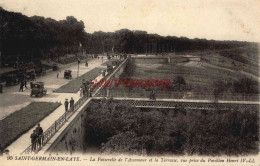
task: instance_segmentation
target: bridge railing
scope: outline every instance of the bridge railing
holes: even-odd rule
[[[183,99],[202,100],[218,100],[237,101],[259,101],[260,97],[259,95],[244,95],[227,93],[219,94],[213,95],[215,94],[207,94],[192,92],[162,92],[156,91],[155,93],[155,97],[159,99]],[[103,88],[96,96],[97,97],[112,97],[131,98],[150,98],[151,92],[152,91],[133,91],[111,90],[107,90],[107,88]]]
[[[24,154],[29,154],[33,152],[36,153],[50,140],[53,136],[64,124],[79,108],[88,98],[87,96],[84,96],[78,100],[74,105],[74,108],[71,108],[66,112],[50,126],[42,135],[38,137],[38,139],[34,142],[21,153]]]
[[[39,152],[42,148],[54,135],[65,123],[80,107],[83,103],[85,103],[88,98],[85,94],[83,97],[82,97],[75,103],[73,108],[68,108],[70,109],[66,112],[49,127],[43,134],[38,137],[36,141],[35,141],[22,152],[21,154],[29,154],[34,152],[35,153]],[[112,70],[113,71],[109,73],[103,78],[111,77],[111,76],[118,67],[120,67],[120,65],[118,65]],[[97,85],[97,87],[93,88],[90,89],[91,93],[97,94],[95,93],[100,89]],[[126,61],[127,60],[123,60],[122,62],[121,60],[121,64]]]

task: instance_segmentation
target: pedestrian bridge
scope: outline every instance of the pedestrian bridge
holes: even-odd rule
[[[196,110],[239,110],[242,106],[242,108],[253,109],[257,108],[260,104],[260,102],[258,101],[226,101],[220,100],[216,101],[212,100],[201,100],[181,99],[163,99],[151,100],[147,98],[121,98],[117,97],[115,98],[111,98],[109,99],[116,103],[116,104],[123,105],[130,107],[149,108],[180,108]],[[93,96],[92,101],[99,100],[103,100],[107,98],[98,97],[94,97]]]
[[[85,134],[84,125],[84,117],[87,116],[87,109],[91,104],[93,102],[103,100],[113,100],[116,104],[125,105],[129,107],[150,108],[159,108],[164,109],[177,108],[181,108],[188,109],[196,111],[205,110],[239,110],[240,108],[253,109],[258,109],[260,104],[259,100],[245,100],[226,100],[222,99],[220,100],[210,99],[206,100],[204,99],[196,100],[189,98],[175,98],[172,96],[169,98],[165,98],[160,97],[155,100],[151,100],[146,96],[138,97],[133,97],[121,96],[117,95],[113,96],[113,93],[106,92],[106,94],[102,96],[101,93],[103,87],[96,87],[93,91],[92,97],[90,98],[84,97],[75,103],[75,109],[68,112],[64,114],[49,127],[43,134],[42,138],[43,142],[43,146],[35,150],[34,153],[43,154],[60,154],[58,153],[67,154],[71,154],[76,151],[83,151],[84,138]],[[126,65],[128,59],[125,59],[120,65],[115,68],[113,72],[106,77],[107,81],[112,78],[117,77],[123,72]],[[24,155],[32,153],[31,145],[21,153]]]
[[[93,97],[88,99],[82,99],[82,103],[81,103],[75,107],[79,107],[77,110],[68,114],[67,117],[64,116],[57,120],[45,133],[43,138],[44,142],[44,146],[40,149],[36,153],[41,154],[71,154],[76,151],[79,152],[84,150],[82,146],[84,143],[85,130],[84,129],[84,117],[87,116],[87,109],[91,104],[91,102],[96,102],[102,100],[113,100],[113,102],[120,105],[124,105],[128,107],[148,108],[171,109],[184,109],[193,111],[222,110],[238,110],[238,112],[241,108],[244,110],[258,110],[259,108],[260,102],[256,101],[223,101],[201,100],[175,99],[163,99],[151,100],[147,98],[111,98],[97,97]],[[31,154],[31,147],[28,147],[22,154]]]

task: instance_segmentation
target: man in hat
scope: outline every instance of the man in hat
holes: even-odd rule
[[[19,92],[22,91],[23,93],[24,82],[22,80],[20,83],[20,87]]]
[[[33,132],[30,137],[31,139],[32,147],[32,151],[35,151],[36,149],[36,143],[37,137],[36,130],[33,130]]]
[[[25,77],[24,82],[24,86],[27,90],[28,89],[27,84],[27,79]]]
[[[36,132],[38,140],[39,147],[41,147],[42,142],[42,138],[43,130],[41,126],[40,125],[39,123],[38,126],[36,128]]]
[[[70,105],[70,110],[73,111],[74,109],[74,100],[71,96]]]
[[[64,104],[65,106],[65,111],[67,112],[68,111],[68,107],[69,103],[67,98]]]

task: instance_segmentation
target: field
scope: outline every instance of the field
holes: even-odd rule
[[[225,56],[231,52],[226,50],[219,53],[217,52],[211,52],[183,54],[175,55],[172,54],[166,55],[172,58],[170,63],[161,56],[155,56],[151,58],[147,57],[135,59],[128,64],[124,72],[120,77],[127,79],[140,79],[144,80],[151,79],[167,79],[171,80],[170,86],[166,88],[155,88],[156,92],[163,93],[187,92],[193,94],[197,93],[213,96],[219,95],[226,96],[257,96],[259,93],[259,78],[257,74],[259,70],[258,64],[255,56],[250,56],[250,58],[246,59],[246,55],[242,54],[235,58]],[[122,86],[116,87],[112,86],[110,90],[111,97],[115,93],[119,94],[115,91],[122,91],[122,94],[127,93],[130,95],[134,93],[143,93],[150,90],[149,88],[123,88]]]
[[[62,104],[59,103],[41,102],[34,102],[19,110],[0,121],[0,143],[3,148],[7,147],[10,144],[21,135],[26,132],[34,126],[44,118],[51,113]]]
[[[86,81],[95,79],[95,78],[101,74],[100,72],[105,68],[97,68],[97,67],[93,69],[79,77],[76,78],[72,80],[66,84],[60,87],[59,89],[55,90],[55,92],[60,93],[75,93],[79,91],[80,87],[82,84],[82,80],[85,79]]]

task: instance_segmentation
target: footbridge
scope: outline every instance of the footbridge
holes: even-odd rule
[[[143,98],[118,98],[120,97],[112,98],[94,97],[93,96],[92,101],[99,100],[105,100],[109,99],[114,101],[113,102],[119,105],[122,105],[130,107],[147,108],[163,108],[167,109],[174,108],[178,108],[194,110],[239,110],[240,108],[247,109],[256,109],[260,106],[260,102],[256,101],[225,101],[221,100],[217,101],[211,100],[201,100],[181,99],[160,99],[154,100]]]
[[[201,96],[201,98],[183,94],[179,95],[175,94],[171,94],[171,96],[163,94],[157,94],[156,100],[149,99],[149,92],[142,93],[142,92],[137,95],[133,95],[121,93],[120,95],[112,91],[103,90],[103,87],[96,86],[92,91],[92,97],[88,98],[87,97],[83,97],[76,102],[74,110],[71,110],[65,113],[58,119],[45,131],[41,137],[42,141],[42,146],[36,148],[36,150],[32,151],[32,145],[25,149],[21,154],[25,155],[35,153],[40,154],[56,154],[60,153],[71,154],[76,151],[78,152],[83,150],[82,146],[85,134],[84,126],[84,122],[83,120],[87,113],[86,109],[90,106],[92,102],[103,100],[113,100],[116,104],[125,105],[129,107],[150,108],[160,108],[164,109],[179,108],[194,110],[238,110],[242,108],[251,109],[258,109],[260,104],[258,96],[243,96],[239,98],[232,98],[225,96],[226,97],[215,98],[217,97],[211,98],[206,96]],[[124,59],[110,74],[104,77],[108,80],[119,77],[119,76],[124,70],[127,63],[128,59]]]

